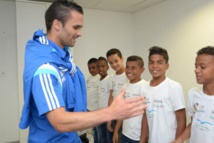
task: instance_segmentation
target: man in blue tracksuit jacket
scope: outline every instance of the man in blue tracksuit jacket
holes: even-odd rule
[[[76,132],[76,131],[86,129],[111,120],[128,118],[134,116],[136,116],[143,113],[146,106],[143,104],[145,100],[141,97],[133,99],[123,99],[124,89],[120,94],[116,100],[107,108],[91,112],[86,112],[86,92],[84,76],[78,67],[73,62],[73,56],[71,55],[70,48],[74,46],[77,38],[81,36],[81,29],[83,26],[83,11],[82,7],[72,1],[66,0],[55,0],[46,11],[45,17],[47,32],[46,34],[39,30],[35,32],[32,39],[27,42],[25,52],[25,64],[23,77],[24,89],[24,103],[19,126],[22,129],[29,127],[28,143],[81,143],[81,141]]]

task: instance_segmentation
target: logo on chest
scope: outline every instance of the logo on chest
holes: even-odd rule
[[[163,101],[160,99],[154,99],[153,102],[153,106],[159,108],[163,108],[164,106]]]
[[[193,108],[193,113],[199,112],[204,113],[205,112],[204,108],[205,110],[205,106],[203,105],[198,104],[200,103],[194,103]]]

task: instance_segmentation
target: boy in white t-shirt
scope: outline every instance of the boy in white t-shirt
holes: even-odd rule
[[[98,109],[99,109],[103,108],[108,107],[109,91],[109,77],[110,77],[107,72],[109,68],[107,60],[103,57],[99,57],[97,62],[97,66],[98,72],[100,76],[100,80],[98,90]],[[106,143],[108,139],[106,138],[108,138],[107,133],[108,135],[107,123],[102,123],[100,126],[99,124],[97,128],[98,130],[98,142],[101,143]]]
[[[86,83],[87,87],[87,108],[89,111],[93,111],[98,109],[98,88],[100,76],[98,73],[97,64],[97,59],[95,58],[91,58],[90,60],[89,58],[88,65],[88,69],[90,74],[91,74],[87,79]]]
[[[97,59],[95,58],[91,58],[90,60],[89,58],[88,64],[88,68],[90,75],[87,79],[86,83],[87,89],[87,107],[88,111],[93,111],[98,109],[98,88],[100,76],[98,73],[97,64]],[[97,127],[94,127],[93,129],[93,133],[94,143],[98,143]],[[84,133],[83,135],[85,135]]]
[[[119,49],[110,49],[106,54],[107,59],[111,67],[115,72],[115,73],[111,75],[110,80],[110,88],[109,86],[110,93],[108,103],[109,106],[111,104],[113,100],[116,96],[121,90],[124,84],[128,82],[128,80],[125,74],[125,66],[123,64],[123,59],[124,61],[122,54]],[[110,137],[107,137],[112,139],[108,141],[108,143],[112,143],[113,134],[113,130],[116,124],[116,121],[111,121],[113,122],[108,122],[108,130],[112,133],[107,135]],[[121,134],[121,129],[120,131],[120,136]]]
[[[147,103],[148,107],[146,110],[142,123],[141,143],[147,142],[148,130],[149,132],[149,143],[168,143],[174,140],[179,136],[180,136],[185,129],[186,125],[186,119],[185,104],[183,92],[182,87],[178,82],[174,81],[164,75],[169,66],[168,59],[169,59],[168,54],[166,50],[160,47],[154,46],[149,49],[149,61],[148,65],[150,74],[152,75],[152,79],[147,86],[143,86],[142,91]]]
[[[197,83],[204,85],[201,87],[193,88],[189,90],[188,96],[189,100],[188,105],[188,112],[191,117],[191,122],[181,136],[175,141],[172,143],[182,143],[189,138],[190,138],[189,143],[214,143],[214,47],[208,46],[201,49],[197,52],[197,56],[195,62],[195,72]]]
[[[143,73],[144,69],[144,63],[142,58],[138,56],[131,56],[127,58],[127,59],[125,72],[128,79],[129,79],[129,83],[124,84],[125,92],[124,98],[132,98],[137,96],[141,96],[141,90],[142,86],[146,84],[146,81],[142,79],[141,78],[141,74]],[[114,131],[114,135],[113,137],[114,143],[117,143],[118,141],[118,132],[122,123],[122,135],[120,143],[139,143],[140,139],[141,131],[141,126],[143,115],[140,115],[135,117],[123,120],[117,120],[116,126]]]

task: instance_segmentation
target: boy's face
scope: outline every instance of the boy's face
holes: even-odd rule
[[[153,79],[156,78],[160,78],[165,77],[165,73],[169,66],[168,62],[167,64],[163,56],[158,54],[155,54],[150,56],[148,65],[150,74],[152,75]]]
[[[135,83],[141,80],[141,75],[144,70],[144,67],[140,67],[139,63],[136,61],[127,61],[126,63],[126,67],[125,71],[126,75],[130,82],[131,83]]]
[[[107,76],[107,72],[109,68],[108,63],[107,65],[106,61],[102,60],[100,60],[97,62],[97,66],[98,72],[99,73],[101,77],[103,77]]]
[[[88,69],[90,74],[93,76],[97,75],[98,72],[96,63],[90,63],[92,64],[88,64]]]
[[[107,59],[112,69],[117,72],[123,67],[123,57],[121,58],[116,54],[112,54],[114,55],[109,55],[111,56],[107,57]]]
[[[205,54],[201,54],[196,57],[195,65],[195,69],[196,79],[198,84],[206,84],[213,83],[214,81],[214,56]]]

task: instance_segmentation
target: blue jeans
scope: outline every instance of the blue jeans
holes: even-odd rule
[[[129,138],[122,134],[121,141],[121,143],[139,143],[139,141],[136,141]]]
[[[107,141],[107,123],[104,123],[98,126],[98,142],[101,143],[106,143]]]
[[[97,126],[93,128],[93,133],[94,143],[99,143],[98,140],[98,127]]]

